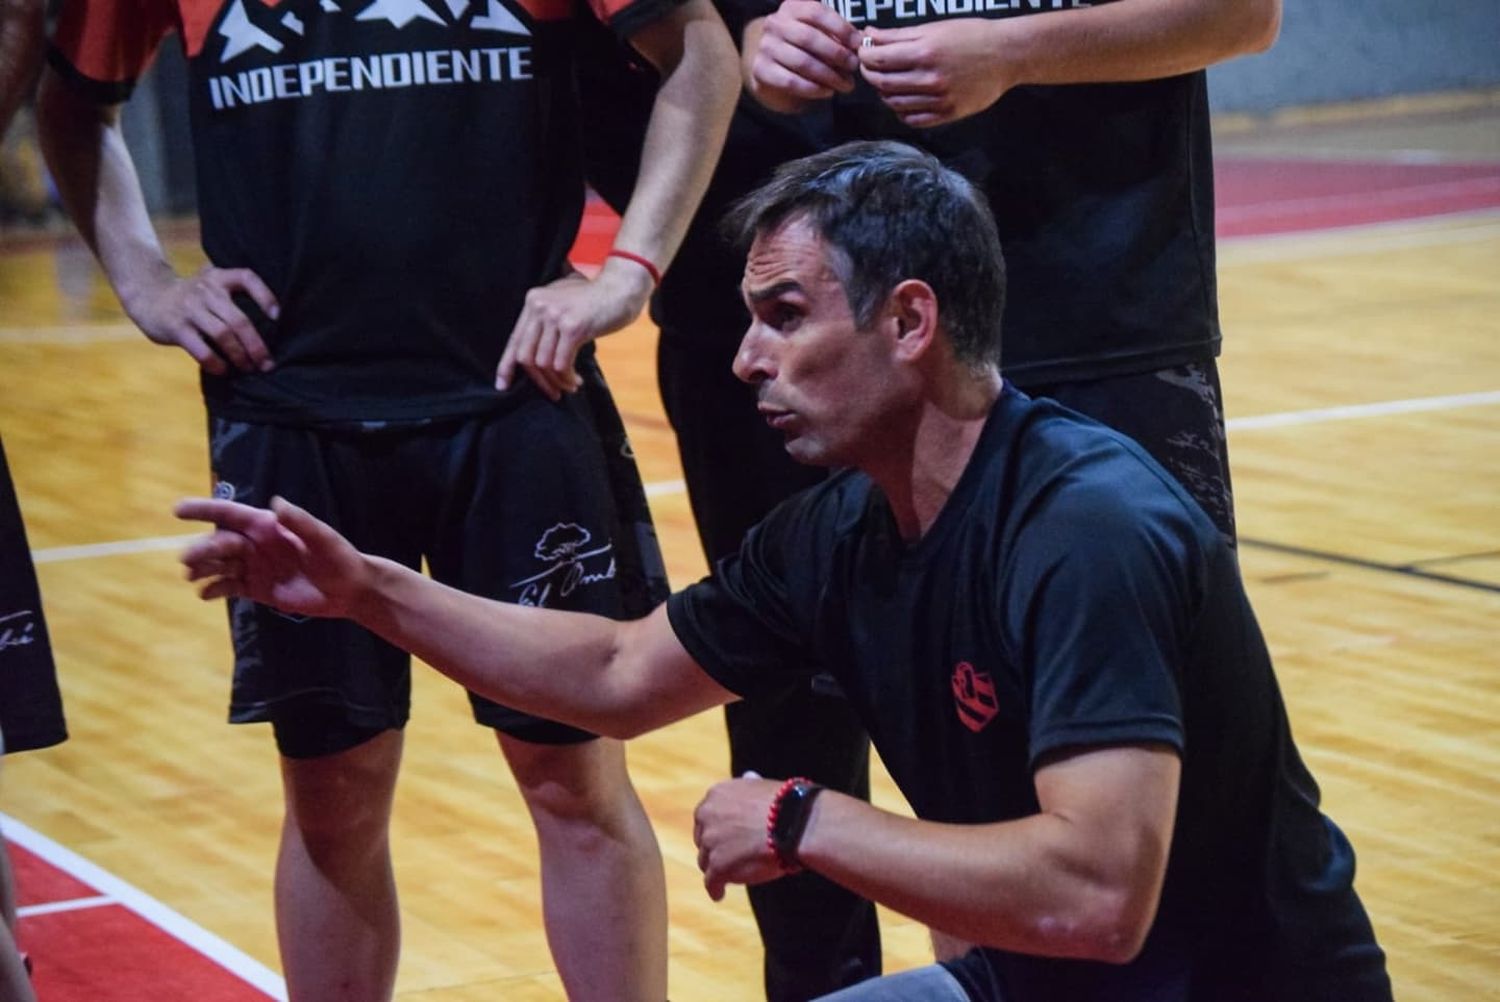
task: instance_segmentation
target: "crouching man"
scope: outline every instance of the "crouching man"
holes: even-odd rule
[[[329,528],[285,502],[265,511],[221,501],[183,501],[177,513],[217,526],[183,556],[205,599],[239,595],[298,614],[352,618],[472,689],[514,706],[608,735],[633,736],[717,704],[796,683],[811,664],[832,672],[856,707],[917,820],[791,779],[740,778],[713,786],[697,810],[695,836],[709,894],[805,868],[977,947],[959,959],[842,990],[833,999],[1126,1000],[1390,1000],[1383,956],[1352,884],[1355,858],[1345,837],[1318,809],[1318,789],[1294,748],[1276,679],[1229,548],[1190,497],[1133,442],[1053,403],[1031,400],[1004,383],[998,364],[1005,277],[993,220],[969,184],[928,156],[896,144],[855,143],[789,164],[740,206],[732,222],[749,247],[742,292],[753,316],[734,365],[797,460],[848,469],[776,509],[711,576],[635,623],[498,604],[442,586],[391,562],[359,553]]]

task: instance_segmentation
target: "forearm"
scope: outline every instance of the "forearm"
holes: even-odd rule
[[[0,137],[34,81],[41,64],[43,47],[44,13],[42,0],[0,0]]]
[[[616,237],[616,246],[645,257],[664,270],[676,253],[713,174],[738,94],[737,54],[723,24],[715,16],[690,16],[684,28],[680,52],[675,59],[662,65],[663,75],[644,139],[638,179]]]
[[[69,92],[61,79],[50,72],[45,74],[39,107],[39,132],[42,148],[64,205],[81,236],[95,252],[106,275],[128,313],[134,316],[139,299],[149,290],[174,276],[150,219],[141,186],[120,126],[118,107],[93,104]]]
[[[649,730],[706,707],[675,691],[655,691],[649,680],[649,656],[652,619],[624,622],[581,613],[520,606],[485,599],[445,586],[392,561],[366,556],[366,584],[352,610],[351,618],[395,645],[409,652],[467,688],[512,707],[602,734],[624,738]]]
[[[934,928],[972,943],[1029,954],[1120,962],[1134,955],[1149,923],[1111,864],[1092,856],[1087,838],[1062,817],[1040,814],[1015,821],[988,825],[947,825],[897,816],[850,797],[824,791],[797,854],[803,865],[867,898]]]
[[[1057,84],[1135,81],[1160,78],[1202,69],[1228,58],[1268,48],[1274,41],[1280,25],[1280,0],[1118,0],[1114,3],[1041,15],[977,22],[975,28],[993,33],[996,46],[1007,55],[1005,61],[1015,67],[1013,84]]]

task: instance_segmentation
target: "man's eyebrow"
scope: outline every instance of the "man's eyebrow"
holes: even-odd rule
[[[800,283],[794,280],[785,280],[760,289],[742,288],[744,296],[752,305],[774,299],[791,292],[799,292],[803,290]]]

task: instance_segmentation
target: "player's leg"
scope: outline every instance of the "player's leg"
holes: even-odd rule
[[[544,920],[550,948],[569,999],[659,1002],[667,997],[667,903],[662,859],[652,828],[626,772],[623,744],[603,738],[568,744],[538,744],[500,733],[500,742],[536,829],[540,853]]]
[[[591,358],[580,360],[585,389],[554,406],[536,395],[505,415],[467,422],[442,465],[444,508],[435,522],[436,541],[428,556],[434,578],[503,601],[620,616],[640,616],[665,596],[665,582],[641,487],[616,413]],[[666,907],[663,863],[654,833],[626,772],[622,745],[475,699],[476,720],[496,729],[537,830],[541,851],[543,910],[550,948],[570,1000],[662,1000],[666,993]]]
[[[1096,380],[1021,387],[1028,395],[1049,397],[1133,438],[1183,485],[1233,546],[1236,536],[1233,500],[1221,390],[1216,363],[1212,359],[1176,367]]]
[[[350,749],[309,758],[281,757],[285,810],[276,867],[275,894],[278,941],[291,1002],[383,1000],[392,998],[400,945],[399,909],[388,839],[389,821],[404,732],[386,729]],[[289,725],[277,722],[278,739],[293,728],[314,728],[325,736],[334,725],[314,717]]]
[[[35,995],[16,940],[17,913],[14,880],[7,847],[2,833],[0,833],[0,1000],[7,1002],[35,1002]],[[0,734],[0,755],[4,755],[3,734]]]
[[[66,729],[52,654],[26,534],[4,451],[0,444],[0,576],[0,755],[57,744],[66,738]],[[33,1002],[35,996],[15,939],[17,915],[13,877],[4,840],[0,837],[0,999]]]
[[[400,944],[399,911],[388,844],[388,826],[409,701],[407,656],[348,622],[288,616],[252,603],[232,599],[228,604],[236,655],[231,711],[232,722],[271,721],[280,754],[285,806],[275,880],[277,930],[291,1002],[390,999],[393,988]],[[216,495],[262,506],[279,493],[335,525],[361,547],[415,565],[418,551],[405,516],[403,489],[411,480],[402,467],[401,434],[345,434],[213,420],[210,427]]]
[[[753,391],[733,377],[730,366],[738,335],[667,330],[659,341],[658,374],[664,403],[675,431],[700,542],[710,563],[736,552],[747,531],[780,501],[823,480],[825,471],[794,462],[785,452],[783,437],[765,424],[756,410]],[[817,874],[804,873],[747,889],[765,950],[765,987],[769,1002],[798,1002],[881,973],[881,947],[874,905]],[[850,703],[837,693],[816,685],[792,690],[778,697],[739,701],[725,707],[732,775],[750,771],[778,779],[802,774],[827,787],[868,800],[868,738]]]

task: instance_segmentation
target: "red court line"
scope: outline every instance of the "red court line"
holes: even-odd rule
[[[1277,234],[1373,224],[1500,208],[1500,164],[1428,164],[1379,161],[1220,157],[1215,164],[1217,234],[1224,238]]]
[[[1220,238],[1249,237],[1365,225],[1500,208],[1500,163],[1405,163],[1371,160],[1341,160],[1220,156],[1215,162],[1216,232]],[[590,197],[573,251],[575,263],[600,265],[612,242],[620,220],[600,199]]]

